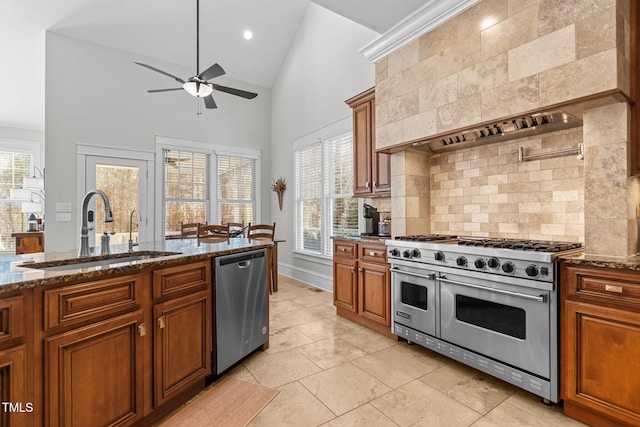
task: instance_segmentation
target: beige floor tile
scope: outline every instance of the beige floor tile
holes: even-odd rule
[[[299,297],[299,294],[289,289],[284,289],[280,288],[278,292],[273,293],[269,296],[270,302],[275,301],[279,301],[288,300]]]
[[[365,404],[323,425],[323,427],[395,427],[398,425],[375,408],[369,404]]]
[[[419,379],[425,383],[480,413],[486,414],[517,391],[516,387],[459,363],[452,365],[444,365]]]
[[[424,363],[428,364],[431,366],[437,367],[452,364],[458,363],[434,351],[425,348],[416,344],[408,345],[405,341],[401,341],[396,344],[395,348],[399,351],[410,356],[418,359]]]
[[[353,329],[338,322],[337,323],[334,317],[306,323],[294,327],[293,329],[306,336],[314,341],[318,341],[347,334],[352,333]]]
[[[283,328],[281,329],[271,330],[269,340],[269,348],[265,351],[269,354],[277,353],[283,351],[299,347],[313,342],[313,340],[302,334],[292,328]]]
[[[296,350],[290,350],[272,354],[263,354],[259,357],[253,357],[246,361],[244,365],[257,381],[261,384],[272,387],[277,387],[300,379],[321,371],[319,367]]]
[[[428,426],[432,427],[441,426],[445,427],[468,426],[480,418],[480,414],[476,412],[420,381],[415,380],[371,402],[372,405],[401,426]]]
[[[405,354],[399,351],[395,347],[391,347],[350,362],[384,383],[394,389],[412,381],[426,374],[435,368],[426,364],[418,359]]]
[[[328,369],[361,357],[367,354],[360,349],[339,338],[330,338],[328,339],[319,341],[299,347],[297,350],[323,369]]]
[[[342,335],[340,338],[344,340],[368,353],[372,353],[395,345],[396,341],[371,330],[367,329],[362,329]]]
[[[529,413],[507,402],[504,402],[498,406],[471,426],[476,427],[500,427],[507,426],[530,427],[548,427],[552,425],[547,421],[541,418],[536,417]]]
[[[517,392],[508,398],[505,402],[510,404],[530,414],[534,417],[544,421],[551,426],[582,426],[585,425],[564,415],[561,408],[557,405],[551,406],[547,406],[541,403],[541,398],[523,390],[518,390]]]
[[[308,321],[315,321],[324,319],[332,317],[336,317],[336,311],[334,305],[328,305],[324,306],[321,306],[310,308],[297,309],[294,313],[300,317]]]
[[[269,302],[269,310],[270,314],[276,314],[298,310],[305,307],[301,305],[296,303],[289,299],[285,300],[273,300]]]
[[[323,306],[327,304],[326,299],[320,296],[316,295],[306,295],[304,296],[300,296],[292,298],[290,300],[304,307],[310,307]]]
[[[281,427],[290,426],[294,427],[303,426],[318,426],[336,417],[333,413],[297,381],[292,383],[279,387],[280,392],[269,404],[249,425],[253,427],[265,426],[266,427]]]
[[[363,371],[354,366],[346,364],[338,366],[334,368],[321,372],[300,380],[300,383],[306,388],[333,412],[337,415],[341,415],[370,401],[389,392],[390,388]]]
[[[281,312],[283,313],[271,314],[270,317],[270,321],[269,323],[270,331],[291,327],[306,323],[307,321],[293,312]]]
[[[237,379],[244,381],[253,383],[257,383],[257,381],[244,365],[245,364],[241,364],[236,366],[228,372],[225,376],[231,376]]]

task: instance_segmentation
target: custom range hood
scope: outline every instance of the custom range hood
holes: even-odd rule
[[[454,150],[509,140],[576,127],[582,126],[582,121],[563,110],[557,109],[551,111],[541,112],[528,115],[519,116],[515,118],[488,124],[415,142],[411,143],[411,147],[430,150],[435,153]]]

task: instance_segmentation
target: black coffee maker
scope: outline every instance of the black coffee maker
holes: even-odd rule
[[[365,233],[363,234],[370,235],[378,235],[378,223],[380,219],[379,213],[376,208],[367,204],[364,204],[364,211],[363,216],[365,219]]]

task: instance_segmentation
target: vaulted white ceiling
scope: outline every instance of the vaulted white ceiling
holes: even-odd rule
[[[0,0],[0,117],[0,126],[44,130],[45,31],[49,30],[72,37],[196,69],[196,0]],[[217,61],[223,67],[228,77],[267,87],[273,84],[292,39],[309,4],[309,0],[200,0],[200,71]],[[380,33],[384,32],[424,4],[425,0],[312,0],[316,3]],[[249,28],[255,36],[250,41],[243,39],[243,31]]]

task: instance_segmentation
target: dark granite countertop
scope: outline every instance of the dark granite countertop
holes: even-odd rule
[[[336,236],[330,237],[334,240],[344,240],[348,241],[367,242],[374,242],[382,244],[387,240],[391,239],[391,237],[383,237],[372,235],[353,235],[349,236]]]
[[[78,250],[58,252],[47,252],[17,255],[0,256],[0,293],[54,284],[61,284],[71,281],[87,279],[92,279],[123,272],[132,272],[152,267],[154,268],[184,262],[193,262],[219,256],[268,247],[272,245],[270,241],[240,238],[231,238],[228,243],[202,243],[198,245],[196,239],[172,240],[142,243],[129,253],[127,244],[111,246],[111,256],[123,256],[141,254],[152,252],[171,252],[175,254],[128,262],[118,262],[117,257],[111,264],[58,271],[50,271],[32,268],[20,267],[23,263],[38,263],[45,262],[49,265],[64,264],[63,260],[77,259]],[[100,248],[92,248],[92,255],[81,260],[88,261],[104,259],[99,252]]]
[[[602,255],[581,254],[572,256],[568,255],[558,257],[563,262],[569,264],[591,266],[601,267],[624,270],[640,270],[640,256],[637,255],[624,258],[620,257],[609,257]]]

